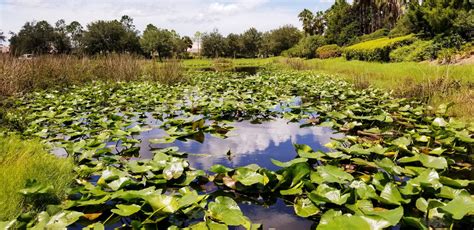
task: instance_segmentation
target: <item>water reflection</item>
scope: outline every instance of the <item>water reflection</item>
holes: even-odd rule
[[[229,167],[237,167],[255,163],[261,166],[274,170],[279,168],[270,163],[272,158],[281,161],[288,161],[294,159],[296,153],[292,143],[305,144],[310,146],[315,150],[327,150],[323,145],[330,141],[331,138],[338,138],[343,136],[340,134],[334,134],[332,129],[321,127],[312,127],[300,128],[299,123],[288,123],[283,119],[278,119],[260,124],[253,124],[248,121],[237,122],[231,125],[236,128],[228,133],[229,138],[223,139],[206,134],[205,141],[201,143],[192,140],[184,141],[176,141],[175,143],[166,145],[150,145],[148,139],[161,137],[165,135],[163,131],[155,130],[141,135],[142,143],[140,154],[142,158],[152,158],[151,147],[162,147],[177,146],[182,152],[195,153],[189,155],[188,159],[192,167],[206,170],[215,164],[222,164]],[[226,153],[231,152],[230,156]]]

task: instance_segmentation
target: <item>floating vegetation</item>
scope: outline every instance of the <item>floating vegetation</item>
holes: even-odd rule
[[[17,101],[16,110],[5,115],[9,121],[21,124],[21,134],[27,137],[39,137],[54,148],[62,148],[75,159],[77,178],[68,198],[59,206],[52,206],[45,211],[27,218],[23,215],[12,221],[0,223],[1,227],[20,226],[43,228],[84,227],[100,229],[106,227],[189,229],[218,229],[239,226],[248,229],[266,227],[244,214],[242,207],[248,204],[265,206],[284,203],[294,210],[294,216],[313,222],[317,229],[380,229],[393,227],[426,229],[430,227],[451,228],[465,228],[473,225],[474,206],[471,156],[472,158],[474,126],[458,122],[446,116],[447,105],[434,110],[414,101],[394,98],[388,93],[372,88],[358,90],[348,83],[329,76],[320,76],[307,72],[266,72],[244,78],[234,78],[224,73],[201,72],[194,75],[188,82],[170,86],[145,82],[133,82],[110,84],[97,82],[86,87],[73,87],[64,91],[46,91],[30,94]],[[294,143],[294,149],[287,153],[297,157],[287,161],[271,159],[277,170],[270,170],[257,163],[235,167],[215,164],[208,169],[196,169],[190,166],[187,153],[172,145],[178,141],[193,140],[204,143],[207,135],[225,139],[233,129],[232,123],[246,121],[260,123],[280,118],[304,127],[319,126],[329,128],[341,134],[325,144],[326,151],[315,149],[306,144]],[[146,139],[149,145],[142,145],[144,133],[159,129],[162,135]],[[222,153],[232,159],[237,152],[222,148]],[[140,157],[142,147],[153,153],[146,159]]]

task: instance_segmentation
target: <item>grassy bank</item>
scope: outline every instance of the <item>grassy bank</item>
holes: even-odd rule
[[[299,64],[291,64],[294,66],[303,66],[304,69],[310,69],[329,74],[334,74],[353,82],[360,87],[366,87],[369,85],[393,91],[394,94],[403,97],[414,97],[423,99],[428,103],[434,106],[441,104],[454,103],[450,111],[450,115],[454,116],[467,121],[473,121],[474,107],[474,65],[434,65],[427,63],[406,62],[394,63],[386,63],[355,61],[348,61],[342,58],[335,58],[333,59],[317,59],[292,61]],[[280,60],[283,66],[289,67],[288,60]]]
[[[45,151],[42,145],[33,140],[29,141],[23,141],[16,137],[8,137],[0,136],[0,183],[3,187],[0,190],[0,221],[4,221],[15,217],[22,212],[33,210],[44,209],[45,203],[57,202],[64,198],[66,189],[68,188],[74,178],[73,169],[73,162],[69,159],[61,159],[54,156]],[[50,188],[47,193],[40,196],[24,196],[19,191],[25,187],[27,180],[36,180],[40,184]]]

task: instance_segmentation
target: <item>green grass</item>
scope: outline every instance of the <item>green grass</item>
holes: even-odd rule
[[[453,102],[454,105],[450,111],[451,115],[466,121],[474,121],[473,113],[474,115],[474,65],[435,65],[427,63],[409,62],[387,63],[382,63],[359,61],[348,61],[342,58],[335,58],[333,59],[313,59],[305,61],[307,67],[314,70],[329,74],[335,74],[350,81],[362,86],[372,85],[376,87],[392,90],[397,95],[401,97],[419,97],[428,98],[427,102],[434,106]]]
[[[60,159],[48,153],[40,143],[35,140],[24,141],[14,136],[7,136],[9,137],[0,136],[0,183],[2,187],[0,190],[0,221],[2,221],[14,218],[23,211],[34,210],[44,208],[40,200],[27,199],[19,193],[20,189],[24,188],[27,179],[35,179],[41,183],[53,186],[53,191],[49,198],[58,199],[64,198],[66,189],[69,187],[74,177],[73,170],[73,161],[70,159]]]

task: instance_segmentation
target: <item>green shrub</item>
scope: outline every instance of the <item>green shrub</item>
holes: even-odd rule
[[[0,183],[3,187],[0,190],[0,221],[3,221],[14,218],[23,211],[38,211],[45,208],[45,205],[59,202],[66,195],[66,191],[72,182],[74,177],[73,170],[74,165],[71,159],[59,158],[47,152],[40,143],[34,140],[23,141],[14,136],[4,136],[0,133]],[[29,180],[36,180],[39,184],[51,186],[50,192],[39,196],[24,196],[18,192],[24,188]]]
[[[372,33],[368,34],[365,34],[357,38],[355,41],[357,43],[373,40],[380,38],[386,37],[389,33],[389,30],[384,28],[377,30]]]
[[[300,40],[298,44],[282,53],[283,56],[292,57],[310,58],[314,58],[316,55],[316,50],[320,47],[324,45],[325,45],[325,40],[323,36],[317,35],[313,35],[315,36],[308,36]]]
[[[390,52],[390,61],[400,62],[405,61],[415,61],[415,62],[427,60],[431,60],[436,58],[436,54],[433,49],[433,40],[425,41],[420,40],[415,42],[410,45],[400,47]]]
[[[386,62],[390,60],[389,54],[392,50],[401,46],[407,45],[412,43],[416,40],[413,35],[409,35],[405,36],[393,38],[386,37],[368,41],[360,43],[347,47],[342,51],[347,60],[358,59],[356,60],[371,61],[379,61]]]
[[[338,45],[334,44],[330,44],[332,45],[327,45],[319,47],[316,51],[317,57],[324,59],[336,57],[340,57],[342,53],[342,50]]]

